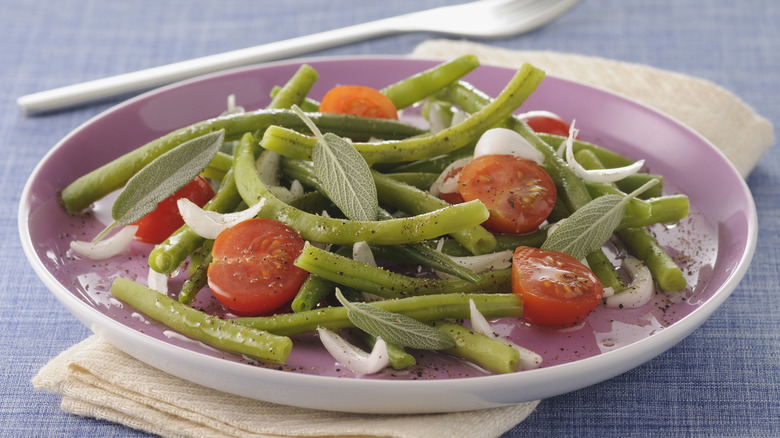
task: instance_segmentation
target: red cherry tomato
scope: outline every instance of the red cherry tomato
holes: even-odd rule
[[[483,202],[490,212],[489,218],[483,225],[494,232],[515,233],[526,233],[534,230],[546,220],[553,208],[556,198],[556,188],[552,179],[542,168],[532,161],[511,155],[483,155],[472,160],[461,170],[459,178],[459,191],[465,202],[477,199]]]
[[[557,135],[566,137],[569,135],[570,125],[555,113],[539,110],[541,111],[530,111],[519,115],[518,117],[523,120],[536,132]]]
[[[209,182],[201,176],[197,177],[169,197],[159,203],[156,209],[134,224],[139,226],[135,235],[136,239],[149,243],[157,244],[166,240],[170,235],[184,224],[184,220],[178,212],[177,199],[186,198],[202,208],[215,194]]]
[[[603,296],[603,286],[591,270],[573,257],[565,253],[529,247],[518,247],[514,252],[511,278],[512,290],[523,298],[523,317],[527,322],[537,325],[555,328],[571,327],[581,323],[599,303]]]
[[[244,316],[256,316],[270,313],[278,309],[294,298],[308,273],[304,270],[293,265],[294,260],[300,255],[305,242],[296,231],[284,224],[270,219],[255,218],[241,222],[219,234],[215,240],[212,251],[213,260],[207,271],[208,283],[214,296],[226,307],[236,314]]]
[[[375,118],[398,119],[398,113],[396,107],[390,99],[378,91],[369,87],[353,85],[344,85],[332,89],[325,95],[320,104],[320,112],[327,113],[348,114],[362,117]]]

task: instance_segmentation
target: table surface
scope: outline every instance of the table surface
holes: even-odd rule
[[[141,436],[145,435],[121,426],[61,413],[58,397],[33,389],[30,380],[39,368],[58,353],[91,334],[52,297],[25,261],[17,231],[17,205],[26,179],[47,150],[70,131],[120,100],[37,117],[23,117],[15,108],[15,98],[28,93],[186,59],[317,32],[379,18],[456,2],[443,0],[372,2],[353,0],[239,0],[216,2],[201,0],[106,2],[96,0],[22,1],[0,0],[0,48],[0,142],[5,158],[0,170],[2,212],[0,216],[0,272],[4,282],[0,312],[0,436]],[[588,388],[542,401],[535,413],[503,436],[780,436],[780,273],[777,266],[780,236],[780,158],[771,148],[747,180],[756,202],[759,218],[759,241],[751,267],[731,297],[703,326],[666,353],[627,373]],[[780,2],[769,0],[730,1],[726,0],[586,0],[559,20],[532,33],[490,42],[504,48],[571,52],[644,64],[705,78],[733,92],[777,126],[780,121]],[[408,54],[419,43],[436,35],[416,33],[379,38],[314,53],[320,55]]]

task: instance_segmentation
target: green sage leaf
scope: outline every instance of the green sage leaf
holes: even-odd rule
[[[352,323],[359,328],[374,336],[382,338],[385,342],[403,347],[428,350],[437,350],[453,348],[455,343],[450,338],[435,328],[402,314],[386,311],[370,304],[362,303],[352,303],[346,300],[339,289],[336,288],[336,297],[347,310],[348,317]]]
[[[358,221],[372,221],[377,220],[379,207],[376,187],[370,168],[363,157],[348,140],[331,133],[322,134],[314,124],[296,105],[293,109],[302,119],[318,139],[312,151],[312,160],[315,171],[326,194],[331,200],[344,214],[347,218]]]
[[[224,129],[188,141],[163,154],[147,165],[129,180],[120,194],[114,202],[111,213],[115,222],[124,225],[129,225],[142,218],[155,209],[158,203],[173,194],[203,171],[219,150],[224,140]]]
[[[658,183],[658,179],[653,179],[627,196],[611,195],[605,195],[592,200],[564,220],[550,235],[540,248],[567,253],[580,261],[592,252],[598,249],[608,240],[618,227],[623,217],[625,210],[625,205],[632,199],[654,185]]]

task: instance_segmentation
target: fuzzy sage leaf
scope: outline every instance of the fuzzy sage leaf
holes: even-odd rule
[[[347,310],[348,319],[359,328],[374,336],[382,338],[385,342],[403,347],[428,350],[437,350],[453,348],[455,346],[452,340],[443,333],[433,327],[401,314],[386,311],[370,304],[362,303],[350,303],[337,287],[336,297]]]
[[[129,225],[142,218],[155,209],[158,203],[173,194],[203,171],[219,150],[224,140],[224,130],[219,130],[188,141],[174,148],[157,158],[142,169],[128,181],[124,188],[113,204],[111,215],[115,222],[122,225]]]
[[[314,168],[326,194],[341,211],[350,219],[360,221],[373,221],[377,219],[378,211],[378,200],[376,187],[368,165],[362,156],[348,140],[331,133],[322,134],[314,124],[298,107],[294,105],[293,109],[306,124],[318,140],[312,151],[312,160]]]
[[[632,199],[659,182],[654,178],[627,196],[611,195],[604,195],[592,200],[564,220],[550,235],[540,248],[567,253],[578,260],[584,259],[587,255],[601,247],[610,237],[614,233],[621,221],[625,211],[625,205]]]

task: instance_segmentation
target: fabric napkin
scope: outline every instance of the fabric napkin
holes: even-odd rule
[[[539,405],[536,401],[510,406],[470,412],[426,415],[370,415],[317,411],[252,400],[203,387],[159,371],[123,353],[96,334],[62,353],[39,371],[32,381],[36,388],[62,395],[62,409],[72,414],[103,419],[165,437],[277,437],[318,436],[459,437],[496,437],[523,421]],[[477,55],[482,63],[517,67],[524,62],[529,62],[557,76],[572,79],[621,94],[649,105],[688,125],[716,145],[734,164],[744,178],[775,140],[772,125],[729,92],[707,81],[646,66],[571,54],[531,51],[512,51],[466,41],[430,40],[417,47],[411,56],[433,58],[449,58],[468,53]]]
[[[549,74],[597,87],[633,99],[651,107],[683,123],[710,141],[728,158],[743,177],[747,176],[774,141],[774,131],[771,123],[730,92],[709,81],[648,66],[580,55],[546,51],[515,51],[463,40],[434,39],[423,42],[411,54],[415,57],[450,59],[457,56],[468,54],[477,55],[481,63],[518,68],[526,62],[544,70]]]

